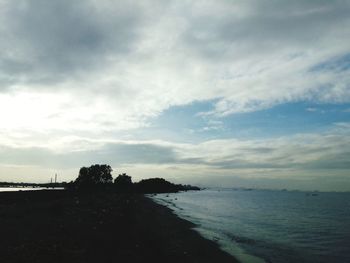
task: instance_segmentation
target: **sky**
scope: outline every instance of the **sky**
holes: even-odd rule
[[[75,0],[0,0],[0,181],[47,182],[57,173],[59,180],[70,181],[76,178],[80,167],[100,163],[111,164],[115,175],[126,171],[136,181],[144,178],[161,177],[177,183],[190,183],[202,186],[245,187],[333,191],[350,191],[350,0],[289,1],[285,0],[193,0],[189,1],[163,0]]]

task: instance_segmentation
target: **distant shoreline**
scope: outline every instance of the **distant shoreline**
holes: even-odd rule
[[[13,187],[1,187],[0,185],[0,193],[13,192],[30,191],[51,190],[64,190],[64,188],[60,187],[28,187],[30,186],[20,187],[15,186]]]
[[[2,256],[2,262],[76,262],[199,262],[237,262],[232,256],[221,250],[215,242],[205,239],[192,229],[193,224],[176,216],[170,209],[156,203],[149,198],[139,194],[96,193],[82,194],[66,191],[40,191],[0,192],[0,252]]]

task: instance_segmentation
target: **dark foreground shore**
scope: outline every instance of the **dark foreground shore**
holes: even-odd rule
[[[101,193],[89,194],[77,194],[65,191],[32,191],[28,192],[18,192],[0,193],[0,262],[4,263],[11,262],[51,262],[73,263],[84,262],[201,262],[237,262],[234,258],[219,249],[215,243],[205,239],[191,229],[193,225],[189,222],[181,219],[174,215],[171,210],[155,203],[151,200],[141,195]]]

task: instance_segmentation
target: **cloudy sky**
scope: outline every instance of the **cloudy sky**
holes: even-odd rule
[[[59,179],[68,181],[75,178],[80,167],[98,163],[108,163],[114,168],[115,174],[127,172],[136,180],[158,176],[177,182],[216,186],[232,186],[350,191],[350,0],[283,1],[245,0],[170,1],[158,0],[129,1],[93,0],[0,0],[0,181],[47,182],[57,172]]]

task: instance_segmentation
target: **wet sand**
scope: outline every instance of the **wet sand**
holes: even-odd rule
[[[1,263],[14,262],[51,262],[73,263],[86,262],[196,262],[200,263],[213,262],[237,262],[233,257],[219,249],[216,243],[203,238],[191,228],[195,225],[174,215],[169,208],[157,204],[143,195],[107,193],[81,194],[65,191],[54,191],[7,192],[0,193],[0,258]]]

